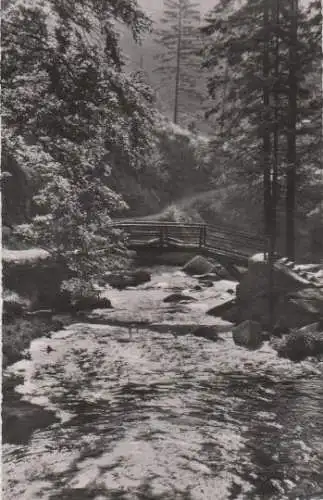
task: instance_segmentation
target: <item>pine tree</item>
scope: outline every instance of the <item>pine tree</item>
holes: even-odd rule
[[[200,61],[198,56],[201,49],[201,35],[199,29],[200,16],[198,8],[199,4],[189,0],[164,0],[165,8],[163,17],[161,20],[162,27],[156,31],[156,41],[163,46],[163,51],[157,55],[159,66],[154,70],[161,75],[161,84],[168,88],[171,81],[173,88],[172,92],[173,97],[173,119],[174,123],[178,123],[180,113],[187,109],[187,99],[191,103],[200,104],[201,100],[200,92],[198,88],[199,84]]]
[[[207,16],[207,25],[204,30],[210,40],[205,53],[206,66],[211,73],[209,87],[210,93],[216,96],[217,83],[223,78],[225,64],[229,65],[229,78],[223,134],[232,152],[232,158],[236,161],[238,156],[243,157],[243,175],[250,174],[247,178],[256,180],[264,171],[266,180],[264,186],[266,225],[266,234],[270,224],[274,224],[273,213],[268,217],[269,200],[275,204],[279,201],[279,194],[285,191],[286,229],[286,252],[292,258],[294,254],[294,237],[295,195],[300,165],[304,157],[304,136],[316,143],[321,134],[321,123],[317,116],[317,108],[321,103],[321,95],[308,85],[308,75],[317,72],[317,63],[321,55],[318,33],[321,20],[317,2],[313,3],[308,11],[299,8],[296,16],[291,15],[296,8],[291,0],[279,2],[279,10],[276,2],[269,2],[267,20],[264,24],[264,13],[267,0],[249,0],[237,9],[234,2],[224,0]],[[265,160],[269,148],[260,142],[269,133],[272,141],[271,172],[275,174],[275,191],[273,197],[272,186],[268,188],[268,164]],[[222,106],[218,100],[210,111],[220,121]],[[270,69],[263,74],[265,47],[268,43],[266,67]],[[306,124],[315,119],[312,128]],[[279,168],[274,164],[279,157]],[[263,99],[264,92],[267,96],[267,103]]]

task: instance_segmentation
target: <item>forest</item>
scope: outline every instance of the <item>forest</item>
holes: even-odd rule
[[[5,500],[259,500],[320,499],[323,491],[323,176],[322,153],[322,12],[319,0],[2,0],[2,146],[1,150],[2,224],[2,465],[1,486]]]
[[[126,257],[123,235],[111,229],[111,219],[163,213],[171,220],[217,222],[270,237],[281,254],[307,261],[321,259],[323,240],[322,100],[321,75],[321,2],[246,0],[238,6],[234,0],[222,0],[202,14],[200,4],[191,0],[164,0],[164,12],[153,18],[135,1],[65,0],[26,2],[8,0],[3,6],[2,57],[2,155],[3,227],[11,236],[4,235],[4,246],[24,245],[44,248],[61,257],[86,281],[103,271],[119,265]],[[109,250],[103,258],[98,251],[104,246]],[[82,256],[75,260],[76,249]]]

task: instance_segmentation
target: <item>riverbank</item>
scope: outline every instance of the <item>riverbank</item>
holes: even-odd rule
[[[51,333],[60,330],[65,324],[69,324],[73,322],[72,316],[66,316],[64,320],[54,316],[50,315],[46,318],[43,318],[35,316],[16,317],[9,323],[3,323],[2,328],[2,365],[4,370],[10,365],[22,359],[28,359],[28,350],[32,341],[37,338],[50,336]]]

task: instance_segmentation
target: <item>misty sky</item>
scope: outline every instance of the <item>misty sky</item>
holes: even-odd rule
[[[150,14],[154,17],[159,17],[163,10],[164,3],[163,0],[138,0],[140,5]],[[195,2],[200,4],[200,12],[203,13],[207,11],[211,8],[216,5],[217,1],[218,0],[200,0],[200,2],[197,0]]]
[[[164,4],[163,0],[138,0],[139,4],[154,18],[159,18],[163,10]],[[200,4],[200,13],[204,14],[218,3],[218,0],[194,0]],[[300,5],[304,5],[304,6],[309,4],[310,0],[300,0]]]

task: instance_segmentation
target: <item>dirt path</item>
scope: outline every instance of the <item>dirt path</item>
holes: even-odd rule
[[[171,208],[174,207],[178,208],[179,210],[183,209],[188,208],[192,205],[197,201],[201,200],[205,201],[211,198],[219,193],[219,188],[197,193],[193,195],[186,196],[168,204],[165,208],[160,211],[156,213],[143,216],[127,217],[114,220],[126,222],[135,220],[138,221],[146,221],[159,220],[164,217]]]

